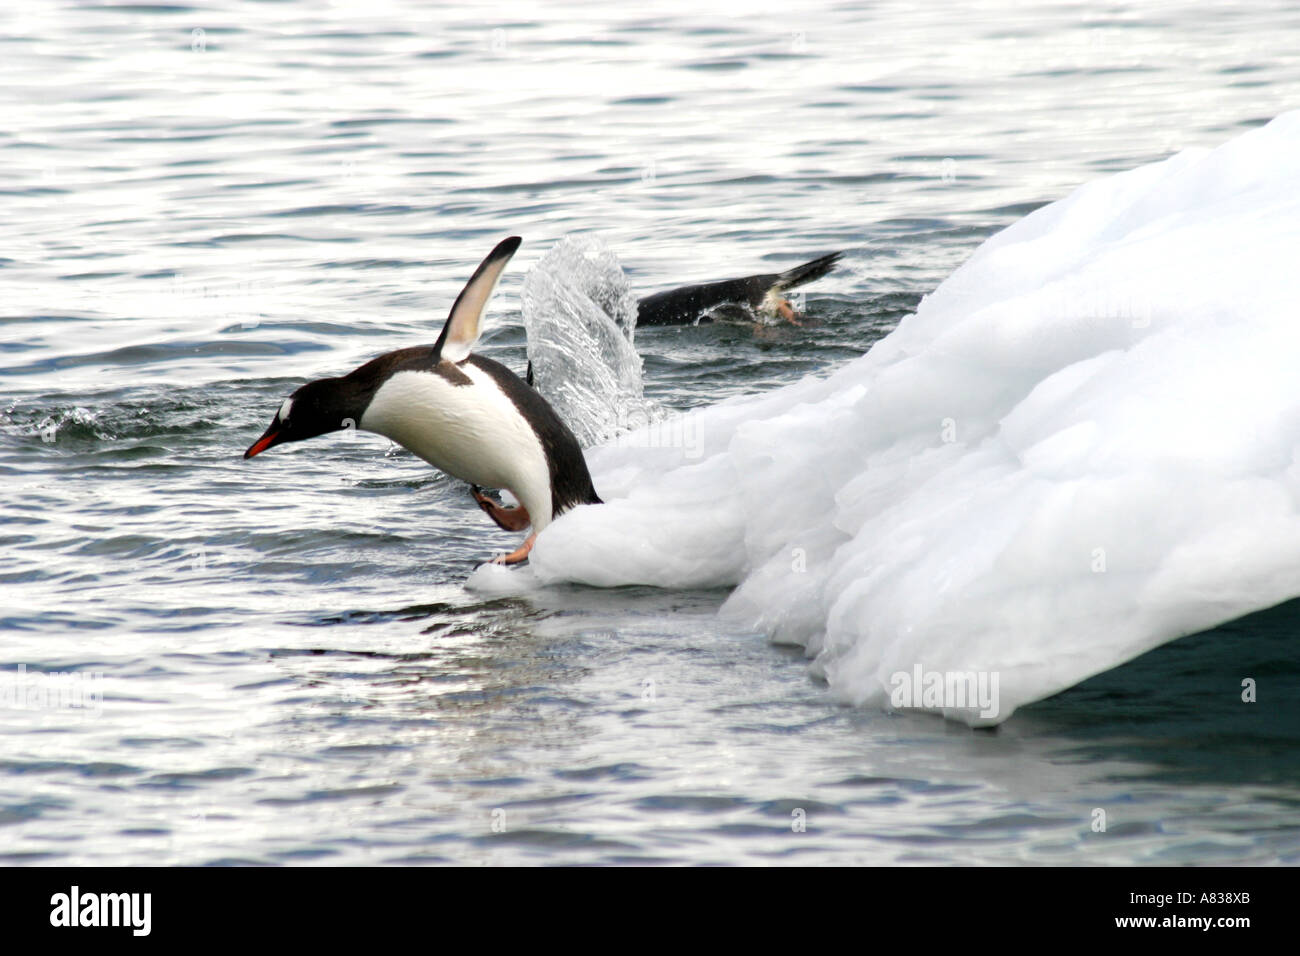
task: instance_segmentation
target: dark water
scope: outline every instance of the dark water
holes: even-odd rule
[[[44,6],[0,18],[0,194],[0,384],[0,666],[11,688],[85,687],[89,706],[0,706],[0,860],[39,863],[721,862],[726,863],[1265,863],[1300,859],[1300,680],[1290,649],[1300,611],[1289,605],[1177,643],[1022,712],[993,732],[834,706],[799,654],[717,624],[718,592],[558,589],[525,599],[483,601],[460,586],[477,562],[515,540],[488,525],[461,486],[373,436],[327,438],[245,462],[239,458],[289,390],[393,347],[431,341],[468,272],[500,236],[524,235],[482,351],[522,369],[518,290],[529,266],[563,234],[595,230],[622,257],[637,291],[781,268],[831,249],[848,249],[843,267],[808,291],[809,327],[645,329],[638,334],[649,395],[678,408],[777,386],[862,354],[989,235],[1081,182],[1195,145],[1214,145],[1294,105],[1300,92],[1296,14],[1281,2],[1213,12],[1196,5],[998,5],[942,15],[899,3],[746,9],[744,17],[703,16],[689,3],[627,15],[574,5],[486,20],[480,8],[371,3],[352,13],[303,5]],[[1240,702],[1244,678],[1257,681],[1258,703]]]

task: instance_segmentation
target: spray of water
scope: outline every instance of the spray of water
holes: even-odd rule
[[[541,259],[527,275],[522,292],[523,317],[527,334],[527,352],[534,371],[535,387],[544,395],[586,448],[597,445],[663,418],[663,411],[643,395],[642,362],[633,345],[638,305],[617,258],[599,238],[590,235],[565,237]]]

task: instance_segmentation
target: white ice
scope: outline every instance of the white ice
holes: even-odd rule
[[[588,453],[597,489],[608,503],[569,512],[538,537],[527,583],[735,587],[722,613],[779,641],[803,644],[837,697],[859,705],[886,706],[898,672],[990,672],[999,676],[1000,708],[991,722],[1161,644],[1300,594],[1300,117],[1297,111],[1212,150],[1189,150],[1158,163],[1090,183],[994,236],[868,354],[821,378],[691,413],[690,448],[603,447]],[[931,707],[972,722],[985,722],[970,711]]]

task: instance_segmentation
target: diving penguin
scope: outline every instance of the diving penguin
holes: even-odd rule
[[[447,474],[470,483],[475,501],[502,529],[516,531],[532,526],[532,532],[516,551],[492,560],[510,565],[525,560],[537,536],[554,518],[577,505],[602,503],[596,493],[578,440],[542,396],[506,367],[471,351],[479,336],[480,318],[508,262],[522,242],[517,236],[500,242],[479,266],[455,302],[435,345],[405,348],[383,354],[342,377],[320,379],[305,384],[284,400],[266,431],[243,455],[247,460],[280,443],[302,440],[349,427],[384,435]],[[508,509],[482,493],[481,487],[509,489],[520,505]]]
[[[835,252],[795,267],[779,274],[766,274],[687,286],[655,294],[639,299],[637,327],[693,323],[711,314],[741,313],[740,317],[752,320],[754,315],[778,316],[798,325],[793,307],[783,294],[788,290],[804,285],[822,277],[832,270],[843,253]]]

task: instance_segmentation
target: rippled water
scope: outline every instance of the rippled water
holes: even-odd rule
[[[779,268],[836,248],[849,250],[842,267],[807,291],[810,327],[643,329],[637,334],[650,398],[678,409],[772,387],[861,354],[989,234],[1084,181],[1195,145],[1214,145],[1296,104],[1300,15],[1283,2],[1214,11],[1197,4],[982,4],[937,12],[908,3],[777,5],[722,17],[683,2],[633,14],[556,4],[535,10],[372,2],[359,9],[302,4],[26,5],[0,13],[3,324],[0,328],[0,666],[10,686],[49,688],[47,672],[81,674],[92,708],[0,706],[0,860],[44,863],[377,862],[1295,862],[1300,859],[1297,667],[1287,645],[1300,613],[1290,605],[1175,644],[1019,714],[993,732],[834,706],[799,655],[716,623],[721,593],[559,589],[528,599],[482,601],[460,585],[477,562],[516,540],[490,526],[460,485],[375,437],[333,437],[241,461],[282,397],[305,378],[338,373],[387,348],[431,341],[468,272],[502,235],[526,238],[503,284],[484,352],[523,369],[519,295],[526,270],[564,234],[595,230],[620,255],[637,292]],[[1259,681],[1260,703],[1239,702],[1242,678]]]

